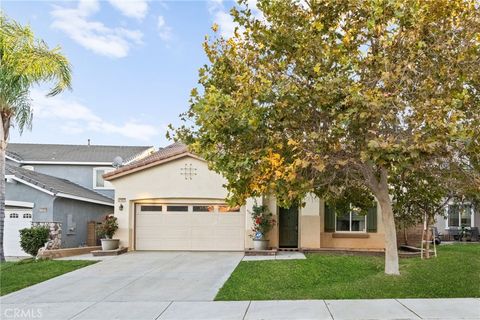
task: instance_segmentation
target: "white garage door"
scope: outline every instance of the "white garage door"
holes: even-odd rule
[[[32,209],[20,209],[6,208],[5,213],[5,223],[4,240],[4,244],[5,256],[29,256],[21,249],[20,242],[20,237],[19,230],[31,227],[32,219]]]
[[[137,204],[135,222],[135,250],[197,250],[220,251],[244,251],[245,224],[245,215],[237,208],[230,208],[226,205],[210,204],[188,204]]]

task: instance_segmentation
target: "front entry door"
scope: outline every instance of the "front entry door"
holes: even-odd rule
[[[298,248],[298,206],[293,206],[289,208],[279,208],[279,247],[284,248]]]

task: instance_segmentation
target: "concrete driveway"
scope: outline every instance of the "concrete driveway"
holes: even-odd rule
[[[113,302],[129,302],[138,305],[145,304],[145,310],[153,308],[162,310],[172,301],[212,301],[219,290],[243,257],[243,253],[231,252],[134,252],[109,259],[10,294],[0,298],[2,309],[8,308],[31,309],[32,314],[39,308],[48,314],[50,319],[56,318],[69,319],[94,304]]]

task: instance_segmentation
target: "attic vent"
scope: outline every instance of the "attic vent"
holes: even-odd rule
[[[30,165],[24,165],[26,166],[22,166],[22,168],[27,170],[34,171],[34,167]]]

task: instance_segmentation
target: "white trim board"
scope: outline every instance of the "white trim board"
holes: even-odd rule
[[[6,199],[5,204],[6,206],[19,207],[29,208],[33,208],[34,207],[34,203],[21,201],[7,200]]]

